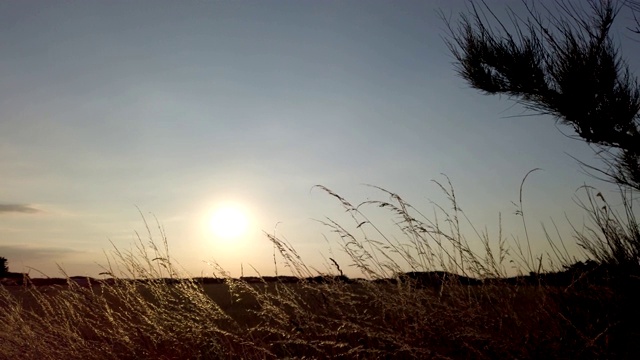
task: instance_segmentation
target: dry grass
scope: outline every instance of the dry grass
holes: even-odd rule
[[[354,359],[401,358],[405,359],[586,358],[631,358],[640,353],[633,345],[637,330],[638,313],[632,291],[623,292],[613,281],[598,282],[581,272],[567,286],[551,286],[542,282],[489,281],[506,276],[505,263],[514,258],[526,266],[522,270],[541,269],[526,246],[509,246],[500,233],[493,241],[487,233],[476,232],[482,253],[475,253],[462,233],[461,221],[469,221],[458,206],[453,187],[440,186],[448,196],[452,210],[447,213],[441,206],[431,220],[423,216],[397,195],[384,190],[390,201],[371,201],[355,206],[328,189],[322,189],[337,198],[354,220],[354,231],[331,220],[324,222],[338,235],[342,249],[361,272],[363,279],[346,282],[335,276],[341,271],[336,261],[336,274],[322,274],[308,267],[290,244],[272,235],[267,235],[280,254],[275,265],[304,280],[297,283],[271,282],[256,283],[226,278],[224,284],[203,284],[193,279],[179,279],[179,273],[170,258],[166,240],[161,229],[160,248],[150,235],[148,241],[140,238],[136,253],[125,253],[115,249],[105,271],[115,279],[113,283],[81,287],[70,281],[68,286],[42,287],[0,287],[0,359],[202,359],[341,358]],[[405,236],[400,240],[385,235],[363,213],[367,205],[391,210]],[[437,270],[487,280],[478,284],[466,285],[453,276],[428,285],[398,274],[408,271],[428,272]],[[634,238],[621,236],[620,230],[630,228],[609,226],[604,238],[594,232],[588,241],[603,256],[607,254],[606,240],[615,235],[617,247],[632,249]],[[213,263],[214,270],[223,278],[225,272]],[[313,276],[325,276],[324,282],[310,281]],[[624,251],[627,260],[633,256]]]

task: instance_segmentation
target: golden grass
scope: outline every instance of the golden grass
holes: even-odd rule
[[[294,283],[278,282],[250,282],[226,277],[224,284],[204,284],[196,279],[181,279],[170,258],[166,239],[161,231],[160,247],[150,236],[149,242],[139,241],[137,253],[124,253],[116,249],[105,270],[114,281],[81,288],[70,280],[69,285],[45,287],[0,287],[0,359],[239,359],[314,358],[376,359],[617,358],[632,357],[640,352],[633,345],[637,330],[629,320],[637,317],[632,295],[619,291],[615,284],[577,280],[566,286],[552,286],[545,283],[489,280],[505,276],[504,263],[510,259],[502,235],[491,245],[487,234],[478,235],[485,251],[480,255],[473,252],[460,231],[460,218],[466,218],[458,208],[452,188],[443,188],[453,204],[453,212],[440,220],[424,218],[396,194],[387,192],[391,200],[364,203],[389,209],[400,218],[400,226],[407,238],[393,241],[372,225],[360,209],[328,189],[322,188],[337,198],[353,218],[360,235],[356,236],[341,225],[330,220],[325,221],[339,236],[343,248],[364,278],[346,282],[333,274],[321,274],[309,268],[290,244],[272,235],[267,235],[279,252],[278,266],[284,266],[302,281]],[[408,270],[421,272],[438,271],[461,274],[487,280],[475,285],[464,284],[454,278],[426,285],[400,274]],[[214,264],[216,271],[224,278],[225,271]],[[520,259],[534,259],[523,251]],[[314,276],[322,276],[324,281],[312,281]]]

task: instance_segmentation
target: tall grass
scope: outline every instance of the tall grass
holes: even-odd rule
[[[586,201],[580,201],[579,204],[589,216],[592,226],[581,232],[576,231],[578,244],[585,249],[593,260],[600,264],[623,270],[628,273],[639,275],[637,272],[640,266],[640,229],[633,207],[634,199],[633,192],[620,189],[620,197],[622,204],[622,213],[609,203],[602,194],[593,188],[585,187]]]
[[[437,183],[448,199],[446,206],[435,204],[433,216],[426,216],[396,194],[377,187],[388,200],[374,200],[355,205],[326,187],[317,187],[338,200],[354,222],[346,225],[327,218],[323,223],[336,233],[342,251],[348,255],[349,265],[331,259],[333,266],[322,272],[308,266],[292,244],[274,234],[265,234],[278,251],[273,263],[280,273],[286,272],[302,280],[297,282],[233,279],[214,262],[211,268],[224,284],[207,284],[198,279],[186,278],[170,256],[167,240],[161,227],[154,235],[147,224],[147,237],[138,236],[137,248],[127,253],[116,248],[108,257],[105,272],[113,281],[82,288],[70,279],[67,286],[51,287],[0,288],[0,359],[224,359],[309,358],[388,359],[468,358],[479,359],[510,358],[617,358],[640,354],[631,341],[638,327],[628,321],[634,306],[632,292],[621,292],[614,284],[573,271],[569,284],[550,284],[536,274],[542,272],[542,260],[533,256],[528,245],[508,242],[500,230],[495,237],[475,227],[460,207],[448,178],[445,184]],[[596,265],[587,269],[595,273],[600,266],[623,265],[627,275],[638,265],[638,230],[630,201],[624,203],[625,218],[613,216],[610,208],[602,209],[589,191],[586,209],[600,232],[588,231],[577,238]],[[397,222],[402,237],[388,235],[370,219],[366,213],[369,207],[386,209]],[[534,274],[502,281],[512,260],[521,265],[521,272]],[[361,279],[346,280],[341,271],[348,266],[357,268]],[[436,281],[426,282],[419,275],[426,272]],[[472,284],[461,281],[466,277],[483,280]],[[463,226],[468,226],[475,237],[467,238]]]

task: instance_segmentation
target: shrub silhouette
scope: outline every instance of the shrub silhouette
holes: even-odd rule
[[[7,275],[9,272],[8,262],[6,258],[2,257],[0,257],[0,277]]]
[[[638,122],[640,107],[640,90],[637,81],[618,52],[610,35],[613,23],[622,7],[614,7],[613,1],[590,1],[591,15],[574,5],[559,1],[555,12],[546,7],[548,18],[546,22],[533,5],[527,5],[528,15],[526,19],[512,12],[510,18],[516,29],[508,33],[506,27],[488,7],[479,8],[472,4],[470,14],[462,14],[459,25],[455,28],[447,21],[451,35],[448,45],[457,62],[458,73],[469,85],[487,94],[506,95],[539,114],[548,114],[574,129],[579,138],[596,147],[605,166],[602,170],[587,165],[608,180],[640,191],[640,130]],[[634,9],[640,9],[638,4],[630,2]]]

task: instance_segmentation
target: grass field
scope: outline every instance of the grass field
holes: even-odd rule
[[[454,225],[443,229],[427,219],[419,220],[409,204],[393,193],[390,202],[376,202],[404,220],[405,242],[394,243],[383,237],[374,242],[367,236],[356,237],[336,223],[328,222],[345,240],[343,248],[363,274],[362,279],[349,279],[339,274],[320,274],[308,268],[289,243],[269,236],[280,254],[281,264],[292,272],[291,277],[234,279],[221,275],[218,280],[181,279],[168,257],[167,239],[140,241],[138,254],[116,251],[107,272],[112,280],[81,287],[72,279],[65,285],[34,285],[37,281],[20,286],[0,287],[0,359],[227,359],[334,358],[357,359],[521,359],[564,358],[568,359],[637,358],[640,354],[640,321],[637,262],[633,268],[633,246],[637,245],[639,233],[631,231],[636,223],[609,216],[598,224],[603,237],[589,238],[595,260],[567,266],[561,271],[507,278],[503,272],[507,246],[498,239],[498,249],[494,253],[488,243],[483,254],[474,253],[455,226],[462,216],[450,191],[454,211],[443,222]],[[331,192],[354,217],[356,224],[364,223],[362,210]],[[385,251],[399,255],[404,264],[385,256]],[[602,215],[597,205],[591,214]]]
[[[625,332],[616,323],[625,319],[623,297],[607,286],[589,286],[572,292],[561,286],[493,284],[475,286],[444,282],[440,287],[417,287],[413,281],[392,283],[376,282],[278,283],[256,284],[230,280],[227,284],[200,285],[191,281],[175,284],[162,282],[138,284],[124,281],[120,284],[88,287],[62,286],[29,288],[13,287],[0,290],[2,307],[2,359],[38,359],[87,358],[93,359],[274,358],[495,358],[608,358],[623,357],[640,349],[625,348],[625,344],[634,345],[624,337],[639,335]]]

